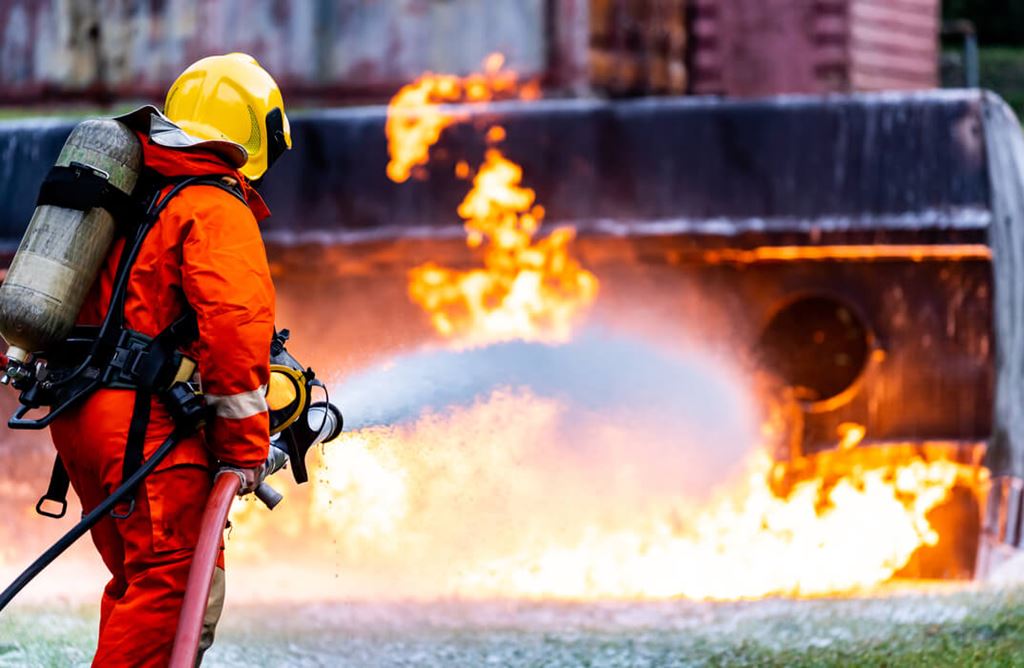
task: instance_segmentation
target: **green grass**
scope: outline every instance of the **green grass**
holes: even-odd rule
[[[258,665],[265,666],[591,666],[595,668],[675,666],[1024,666],[1024,588],[970,592],[889,595],[881,598],[706,604],[675,602],[655,604],[462,603],[450,602],[399,604],[350,603],[291,604],[230,607],[205,665],[212,666]],[[21,608],[6,614],[0,626],[0,666],[66,666],[87,662],[92,645],[96,617],[86,608],[63,609]]]
[[[973,616],[955,623],[917,625],[903,624],[894,626],[889,634],[862,641],[842,641],[828,647],[792,650],[769,647],[756,642],[739,644],[723,650],[708,646],[709,665],[788,666],[997,666],[1024,665],[1024,611],[1019,604]]]
[[[61,607],[57,605],[51,609],[33,608],[26,611],[12,610],[0,614],[0,666],[66,666],[88,664],[94,649],[97,617],[90,606]]]

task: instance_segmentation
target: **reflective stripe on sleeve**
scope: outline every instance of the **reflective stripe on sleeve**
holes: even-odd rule
[[[266,386],[264,385],[256,390],[228,395],[221,395],[205,394],[207,405],[214,408],[217,417],[235,419],[243,419],[266,412],[268,408],[266,400]]]

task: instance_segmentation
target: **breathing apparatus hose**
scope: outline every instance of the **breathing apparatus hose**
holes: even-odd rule
[[[41,555],[12,582],[0,595],[0,612],[4,609],[17,594],[30,582],[113,509],[115,505],[135,490],[143,479],[147,477],[177,444],[183,435],[176,429],[143,464],[109,496],[91,511],[77,524]]]
[[[232,504],[241,486],[241,478],[229,471],[217,475],[203,515],[199,536],[190,570],[169,665],[170,668],[191,668],[195,666],[202,628],[223,533]]]

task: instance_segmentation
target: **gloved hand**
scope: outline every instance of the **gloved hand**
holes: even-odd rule
[[[251,468],[241,468],[228,465],[222,465],[218,470],[217,475],[228,474],[234,474],[238,476],[241,483],[238,496],[242,496],[254,492],[266,476],[266,463],[257,467]]]

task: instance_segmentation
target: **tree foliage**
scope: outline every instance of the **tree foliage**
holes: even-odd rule
[[[947,20],[956,19],[967,19],[973,22],[977,30],[979,42],[983,45],[1015,45],[1024,46],[1024,0],[943,0],[943,18]]]

